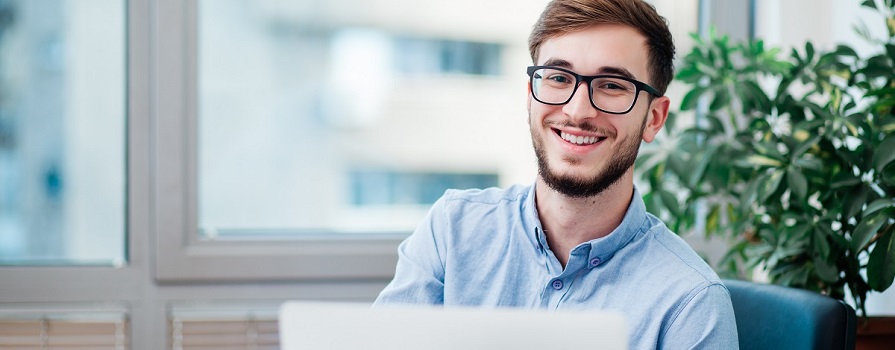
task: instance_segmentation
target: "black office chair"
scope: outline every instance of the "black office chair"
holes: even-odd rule
[[[822,349],[851,350],[855,348],[856,318],[854,309],[841,301],[806,290],[735,280],[723,280],[730,292],[736,319],[740,350],[759,349],[763,350],[782,349],[793,350],[806,349]]]

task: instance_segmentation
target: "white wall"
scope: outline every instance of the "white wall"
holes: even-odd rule
[[[872,10],[860,6],[861,0],[756,0],[756,36],[765,40],[767,47],[784,47],[786,53],[794,46],[803,51],[806,40],[811,41],[818,50],[831,50],[839,43],[847,43],[857,50],[859,54],[867,54],[873,49],[855,33],[854,26],[864,22],[877,37],[886,35],[883,23]]]

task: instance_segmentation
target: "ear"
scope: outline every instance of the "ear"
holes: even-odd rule
[[[642,136],[643,141],[650,143],[655,139],[655,137],[665,124],[668,115],[670,104],[670,100],[667,96],[663,96],[654,99],[650,105],[650,109],[647,114]]]

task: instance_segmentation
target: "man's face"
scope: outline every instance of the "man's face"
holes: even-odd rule
[[[621,115],[605,113],[594,108],[591,104],[587,84],[579,84],[571,100],[566,105],[547,105],[534,100],[530,93],[528,103],[530,128],[539,168],[539,176],[552,188],[570,197],[585,197],[597,195],[624,176],[634,164],[641,140],[650,142],[664,123],[669,103],[667,97],[650,98],[648,93],[641,91],[631,112]],[[624,76],[648,83],[648,53],[644,37],[632,28],[619,25],[597,25],[589,28],[546,40],[541,46],[537,65],[562,67],[583,75],[611,74]]]

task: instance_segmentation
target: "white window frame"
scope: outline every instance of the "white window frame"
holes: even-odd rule
[[[388,279],[393,275],[397,258],[397,247],[404,235],[383,237],[358,235],[347,237],[327,236],[323,233],[309,237],[290,239],[276,238],[203,240],[199,238],[197,223],[197,66],[197,32],[198,6],[196,0],[159,0],[153,48],[155,55],[152,65],[156,81],[153,87],[155,97],[150,142],[152,152],[153,222],[156,229],[156,253],[155,276],[159,282],[197,281],[228,281],[350,279]]]

